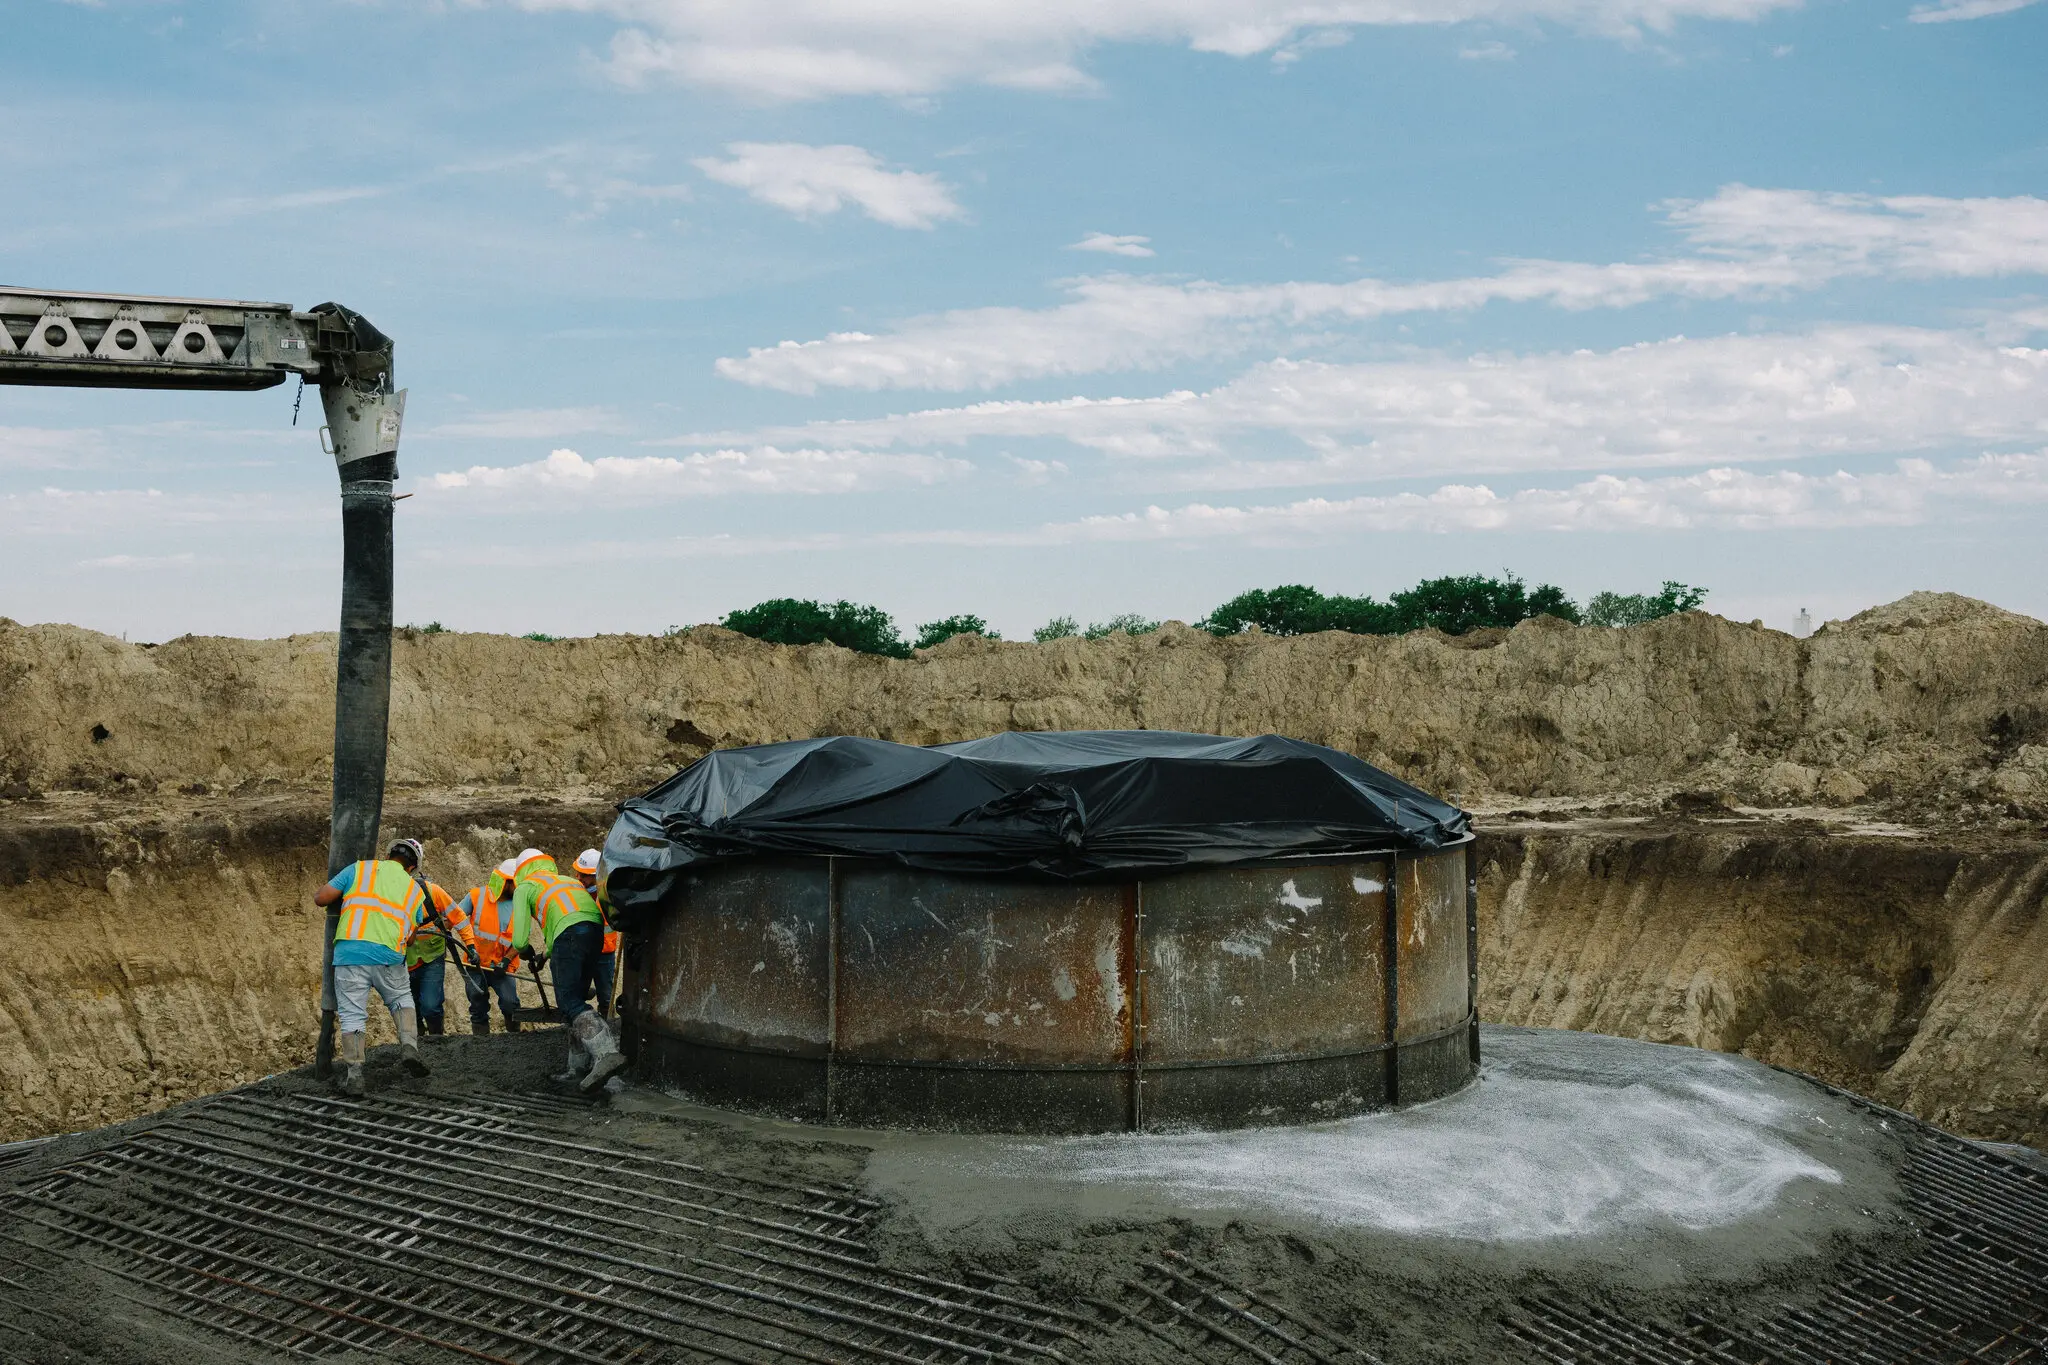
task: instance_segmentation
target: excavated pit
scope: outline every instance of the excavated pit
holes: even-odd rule
[[[0,1139],[94,1130],[0,1153],[0,1314],[15,1332],[0,1352],[34,1361],[271,1359],[299,1348],[328,1359],[971,1360],[1510,1360],[2035,1360],[2045,1348],[2048,1198],[2033,1167],[1923,1126],[2038,1147],[2047,1136],[2048,626],[1961,599],[1922,593],[1802,641],[1696,614],[1622,632],[1531,625],[1476,637],[1212,639],[1192,631],[1035,647],[963,639],[904,663],[761,645],[720,631],[547,644],[463,635],[399,640],[387,833],[424,836],[432,875],[454,887],[526,843],[564,851],[597,843],[622,798],[716,745],[837,732],[934,743],[1015,728],[1155,728],[1296,735],[1345,748],[1478,812],[1480,1006],[1489,1057],[1475,1089],[1417,1110],[1282,1130],[1279,1143],[1175,1133],[1031,1141],[864,1134],[725,1115],[640,1087],[597,1112],[548,1092],[561,1035],[439,1040],[433,1081],[408,1088],[380,1051],[372,1115],[350,1114],[292,1073],[310,1057],[319,944],[307,897],[324,872],[332,637],[133,646],[62,627],[0,626]],[[608,1172],[563,1208],[530,1207],[546,1172],[523,1174],[482,1212],[435,1202],[458,1137],[492,1150],[568,1141]],[[505,1301],[424,1255],[459,1230],[479,1248],[560,1263]],[[308,1159],[360,1157],[370,1137],[391,1167],[311,1182]],[[671,1178],[710,1186],[697,1213],[647,1197]],[[1919,1118],[1849,1100],[1761,1063],[1808,1072]],[[1501,1029],[1583,1029],[1710,1053]]]

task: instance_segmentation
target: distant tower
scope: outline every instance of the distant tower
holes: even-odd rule
[[[1813,632],[1813,623],[1808,609],[1802,606],[1795,621],[1792,632],[1796,638],[1807,639]]]

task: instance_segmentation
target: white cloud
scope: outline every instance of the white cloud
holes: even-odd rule
[[[1001,401],[755,433],[754,439],[868,448],[1056,437],[1124,460],[1171,461],[1145,478],[1184,487],[1279,487],[1390,477],[1760,461],[2033,442],[2048,437],[2048,350],[2000,344],[1981,333],[1910,328],[1836,326],[1803,333],[1672,339],[1611,350],[1342,364],[1279,360],[1258,365],[1220,388],[1136,398]]]
[[[79,567],[121,570],[152,570],[190,566],[198,562],[197,556],[190,552],[157,556],[122,554],[79,560]]]
[[[518,409],[474,414],[460,420],[438,424],[420,434],[439,437],[546,440],[589,434],[623,435],[630,433],[631,427],[612,409],[600,406]]]
[[[48,487],[31,491],[0,495],[0,517],[13,533],[23,535],[82,535],[106,538],[131,538],[140,533],[171,527],[208,526],[248,527],[262,524],[332,522],[335,515],[334,498],[246,493],[170,493],[156,488],[83,490]]]
[[[866,450],[779,449],[768,447],[751,450],[722,450],[680,457],[600,457],[591,461],[573,449],[558,449],[542,460],[511,466],[474,466],[465,471],[438,473],[427,482],[434,492],[581,493],[614,498],[686,497],[742,493],[823,494],[938,483],[971,472],[972,465],[957,458],[919,454],[881,454]]]
[[[1900,460],[1891,470],[1867,473],[1764,472],[1723,467],[1692,474],[1650,478],[1603,475],[1564,488],[1536,488],[1500,493],[1485,485],[1450,484],[1425,492],[1241,506],[1198,503],[1087,517],[1015,530],[968,529],[768,536],[683,536],[656,542],[579,542],[502,554],[502,562],[526,564],[828,552],[883,546],[1031,548],[1084,544],[1225,542],[1279,548],[1391,533],[1681,533],[1697,531],[1785,532],[1916,526],[1946,519],[1978,521],[2048,502],[2048,449],[2029,454],[1987,455],[1941,467],[1920,459]]]
[[[1870,196],[1758,189],[1735,185],[1704,201],[1674,201],[1663,206],[1693,253],[1657,261],[1603,265],[1552,261],[1512,261],[1498,274],[1405,285],[1367,278],[1346,283],[1290,282],[1266,285],[1167,282],[1122,276],[1085,277],[1068,285],[1070,301],[1050,308],[982,307],[914,318],[888,333],[845,332],[806,342],[788,341],[717,361],[718,374],[751,385],[807,394],[824,387],[961,391],[1042,377],[1146,369],[1277,342],[1290,327],[1356,322],[1403,313],[1468,310],[1493,302],[1544,303],[1573,310],[1634,306],[1659,297],[1732,298],[1810,289],[1843,276],[1966,277],[2048,273],[2048,200],[2032,197],[1957,199]]]
[[[1500,61],[1513,60],[1517,55],[1516,50],[1504,42],[1493,40],[1461,48],[1458,55],[1461,59],[1483,61]]]
[[[1942,3],[1917,7],[1909,16],[1910,21],[1917,23],[1932,23],[1973,20],[2008,13],[2031,6],[2041,0],[1942,0]]]
[[[1223,538],[1280,545],[1367,533],[1399,532],[1554,531],[1808,530],[1921,524],[1957,508],[1977,511],[2048,502],[2048,451],[2022,455],[1987,455],[1942,469],[1920,459],[1901,460],[1891,472],[1813,474],[1716,468],[1696,474],[1649,479],[1604,475],[1564,489],[1532,489],[1502,495],[1483,485],[1446,485],[1431,492],[1332,500],[1317,498],[1276,506],[1222,507],[1200,504],[1052,524],[1032,534],[1047,544],[1074,541],[1162,541]]]
[[[869,94],[908,99],[967,83],[1061,93],[1093,84],[1078,64],[1087,50],[1103,42],[1168,43],[1241,58],[1273,52],[1283,64],[1311,48],[1341,41],[1348,29],[1361,26],[1547,21],[1622,38],[1668,29],[1684,19],[1748,21],[1797,5],[1798,0],[1430,0],[1120,0],[1047,0],[1029,5],[1006,0],[873,0],[851,5],[832,0],[787,0],[774,4],[730,4],[723,0],[508,0],[529,11],[568,10],[607,15],[626,25],[613,38],[608,69],[627,84],[672,80],[778,100]]]
[[[833,214],[851,202],[876,221],[899,228],[931,229],[940,221],[963,218],[966,214],[937,173],[885,170],[876,155],[856,146],[737,142],[725,148],[731,159],[701,158],[693,162],[710,179],[745,190],[756,199],[804,218]]]
[[[1097,231],[1087,233],[1081,240],[1071,244],[1067,249],[1102,253],[1135,258],[1155,257],[1156,253],[1150,246],[1151,237],[1136,235],[1115,235]]]
[[[0,427],[0,468],[62,468],[95,462],[106,453],[107,443],[103,434],[99,429],[85,428],[68,429],[62,428]]]

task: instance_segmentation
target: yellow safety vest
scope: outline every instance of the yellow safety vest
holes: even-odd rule
[[[530,916],[541,924],[547,951],[552,952],[555,940],[564,929],[584,922],[601,923],[603,918],[596,902],[577,880],[559,874],[551,859],[536,859],[529,862],[518,878],[520,889],[514,901],[527,905]]]
[[[396,861],[376,860],[355,863],[353,885],[339,903],[335,942],[361,941],[379,944],[403,955],[409,945],[419,908],[426,899],[411,875]]]

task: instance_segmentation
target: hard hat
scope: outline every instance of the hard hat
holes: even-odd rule
[[[520,867],[535,859],[548,857],[541,849],[529,847],[517,855],[513,862],[515,870]]]
[[[598,868],[600,859],[599,850],[592,848],[585,850],[577,856],[573,865],[575,871],[595,874]]]
[[[424,848],[420,841],[412,838],[403,838],[394,842],[387,852],[387,858],[396,859],[402,851],[410,855],[414,869],[421,867],[424,861]]]
[[[497,874],[510,879],[516,872],[517,860],[509,857],[496,867]]]

